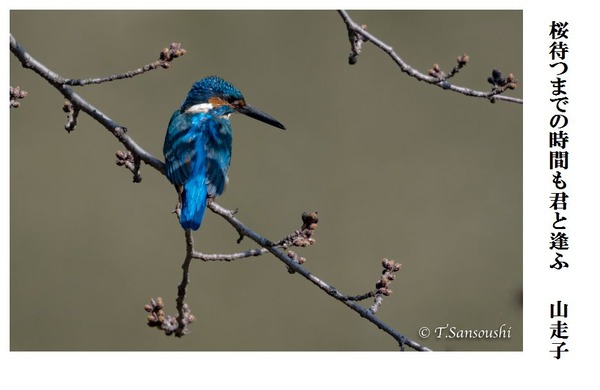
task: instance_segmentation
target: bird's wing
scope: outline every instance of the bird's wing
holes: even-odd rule
[[[200,174],[205,175],[206,194],[211,197],[222,195],[227,182],[227,174],[230,163],[232,142],[231,129],[229,122],[216,117],[208,113],[199,113],[189,114],[184,112],[176,111],[171,118],[165,140],[163,151],[165,156],[166,172],[167,178],[175,185],[184,185],[191,176]]]
[[[227,174],[230,163],[231,155],[231,146],[232,142],[231,135],[231,127],[228,121],[213,116],[213,120],[207,122],[206,129],[207,138],[206,139],[206,183],[208,196],[214,197],[222,194],[226,186],[227,180]]]
[[[170,120],[164,144],[163,151],[165,157],[166,175],[170,182],[175,185],[181,185],[185,183],[189,177],[199,170],[199,164],[204,164],[206,157],[206,149],[201,145],[206,144],[205,140],[207,135],[203,128],[203,119],[201,115],[190,115],[180,111],[175,111]]]

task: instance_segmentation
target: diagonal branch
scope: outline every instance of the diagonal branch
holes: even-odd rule
[[[366,26],[358,24],[352,20],[346,11],[340,9],[339,13],[347,28],[352,51],[349,57],[349,64],[355,64],[362,48],[363,42],[371,42],[387,54],[397,64],[401,71],[419,80],[439,87],[443,89],[460,93],[469,96],[489,99],[491,102],[500,101],[505,101],[520,104],[524,104],[522,99],[507,96],[499,95],[499,91],[495,89],[490,92],[479,91],[468,88],[455,85],[448,82],[448,76],[444,77],[439,77],[425,74],[412,67],[408,64],[388,45],[366,30]],[[458,57],[459,68],[464,66],[468,60],[468,55]],[[458,69],[451,71],[450,76],[455,75]]]
[[[249,238],[267,250],[286,265],[290,269],[304,277],[326,293],[344,304],[364,318],[392,337],[398,342],[400,346],[406,345],[418,351],[429,351],[429,349],[399,333],[389,326],[376,316],[374,312],[359,305],[340,292],[335,288],[313,274],[292,259],[272,242],[252,230],[235,218],[232,212],[224,208],[213,201],[209,201],[208,206],[211,210],[222,217],[232,225],[241,234]]]
[[[10,47],[11,51],[19,60],[24,67],[33,71],[50,83],[54,87],[69,101],[80,110],[84,112],[101,124],[123,144],[127,150],[144,162],[164,174],[164,163],[142,148],[130,137],[126,133],[127,129],[119,125],[106,115],[88,102],[75,92],[68,86],[64,84],[65,79],[60,76],[32,57],[16,40],[11,33],[10,38]]]

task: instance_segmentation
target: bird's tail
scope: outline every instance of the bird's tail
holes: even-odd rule
[[[191,178],[184,184],[182,196],[182,205],[180,217],[180,224],[185,229],[197,230],[200,226],[202,221],[206,206],[207,193],[205,181],[203,175],[199,175]]]

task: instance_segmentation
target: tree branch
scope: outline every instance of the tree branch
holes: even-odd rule
[[[231,211],[224,208],[213,201],[209,201],[208,206],[211,210],[225,219],[241,234],[249,238],[268,251],[285,264],[289,268],[311,282],[326,293],[344,304],[364,318],[392,337],[398,342],[400,346],[406,345],[418,351],[429,351],[431,350],[410,339],[400,334],[376,316],[373,310],[367,309],[355,303],[346,295],[340,292],[335,288],[313,274],[292,259],[272,242],[250,229],[237,219]]]
[[[122,73],[99,78],[81,79],[67,79],[63,80],[62,84],[74,86],[82,86],[92,84],[99,84],[136,76],[161,67],[161,68],[168,69],[172,60],[185,54],[186,50],[182,48],[180,43],[171,43],[169,47],[162,50],[159,59],[151,63],[137,69]]]
[[[236,260],[241,259],[260,256],[269,252],[264,248],[257,249],[251,249],[244,252],[235,253],[231,254],[206,254],[195,251],[192,253],[192,257],[206,262],[211,261],[223,261],[228,262]]]
[[[322,290],[354,311],[394,338],[403,350],[405,345],[422,352],[430,350],[394,330],[375,315],[385,295],[392,294],[387,285],[394,279],[393,272],[400,270],[399,264],[384,259],[384,273],[376,285],[376,290],[356,296],[345,295],[301,266],[305,259],[287,249],[291,246],[307,246],[316,243],[312,236],[318,221],[316,213],[306,213],[302,214],[303,226],[275,244],[246,226],[234,217],[235,213],[220,206],[211,199],[208,203],[209,209],[222,217],[236,229],[241,239],[246,236],[262,247],[229,255],[215,254],[203,254],[194,250],[193,236],[190,230],[185,230],[186,254],[182,267],[182,279],[178,287],[177,308],[178,316],[174,317],[164,314],[162,298],[152,299],[150,304],[145,305],[145,310],[150,313],[148,320],[149,326],[160,327],[167,334],[174,334],[180,337],[189,332],[187,325],[194,321],[194,317],[185,301],[189,279],[189,268],[193,259],[208,261],[228,261],[271,253],[286,265],[290,273],[298,273]],[[10,34],[10,49],[25,68],[30,69],[47,81],[67,99],[64,109],[68,114],[67,130],[71,131],[76,127],[78,113],[82,111],[101,124],[125,146],[127,152],[117,152],[117,164],[126,167],[134,173],[134,182],[142,181],[139,175],[140,161],[144,162],[165,175],[164,163],[143,149],[130,137],[126,134],[126,128],[119,125],[76,93],[69,85],[83,85],[111,81],[144,73],[147,66],[138,70],[104,78],[89,79],[77,81],[63,78],[29,55],[23,47]],[[355,302],[375,296],[375,302],[368,310]],[[185,51],[176,45],[177,50],[180,55]]]
[[[366,25],[360,25],[353,21],[345,10],[338,10],[339,13],[346,26],[351,47],[351,52],[349,56],[349,64],[353,65],[356,64],[364,42],[370,42],[383,51],[398,65],[401,71],[419,80],[439,87],[443,89],[460,93],[464,95],[469,96],[489,99],[491,102],[500,101],[523,104],[522,99],[501,95],[499,95],[507,89],[512,89],[516,86],[516,82],[513,77],[514,84],[507,88],[508,82],[503,89],[494,84],[491,92],[487,92],[479,91],[468,88],[462,87],[449,83],[447,80],[457,74],[459,69],[465,66],[469,59],[467,55],[462,55],[457,58],[457,67],[447,74],[440,71],[439,65],[435,64],[430,70],[428,75],[421,72],[407,64],[391,47],[366,30]]]
[[[60,76],[32,57],[26,51],[16,40],[11,33],[10,38],[10,47],[11,51],[19,60],[24,68],[30,69],[39,75],[47,81],[54,87],[75,107],[79,110],[84,112],[101,124],[118,139],[132,155],[136,156],[142,161],[164,174],[164,163],[142,148],[130,137],[126,134],[127,130],[125,127],[119,125],[106,115],[85,100],[68,86],[64,84],[65,80]]]

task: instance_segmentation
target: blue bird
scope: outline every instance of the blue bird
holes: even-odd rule
[[[222,78],[212,76],[201,79],[193,85],[179,109],[172,114],[168,127],[163,148],[167,178],[177,189],[180,196],[180,224],[185,229],[197,230],[201,224],[206,206],[207,199],[216,197],[222,194],[227,182],[227,174],[230,164],[232,145],[232,130],[229,118],[232,113],[238,112],[278,128],[285,129],[284,125],[268,115],[246,103],[240,91]]]

